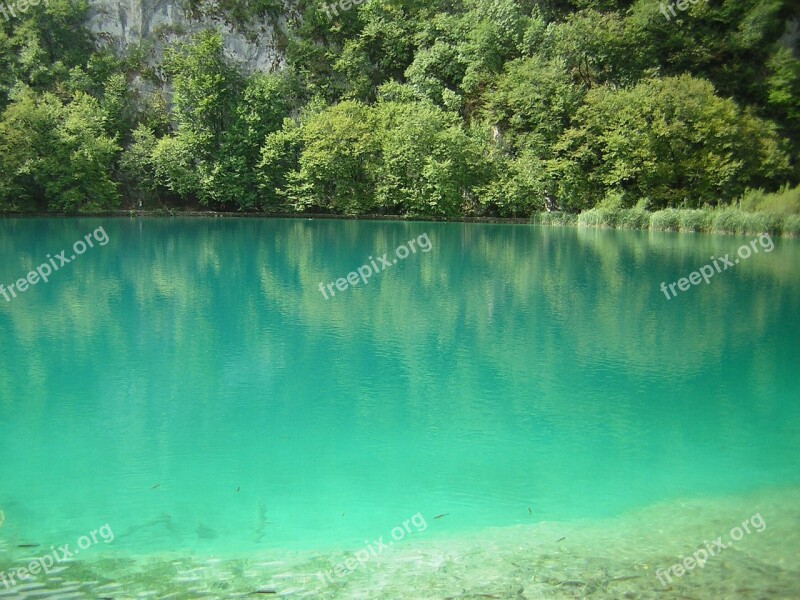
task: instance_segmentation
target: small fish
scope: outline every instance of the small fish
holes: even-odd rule
[[[236,491],[237,493],[240,492],[240,487],[237,487]]]
[[[562,537],[557,540],[556,539],[556,543],[564,540],[565,539],[565,535],[564,537]]]
[[[251,592],[250,595],[263,594],[267,594],[271,595],[273,594],[277,594],[277,591],[273,590],[256,590],[258,591]]]
[[[18,544],[17,547],[20,548],[33,548],[41,546],[38,544],[31,544],[27,543],[25,544]]]
[[[438,515],[433,518],[435,519],[439,519],[449,515],[449,513],[444,513],[439,515]]]
[[[153,485],[150,489],[152,490],[156,489],[160,487],[160,484],[155,484],[157,485]]]
[[[528,507],[529,514],[533,515],[532,514],[532,511],[530,507]]]

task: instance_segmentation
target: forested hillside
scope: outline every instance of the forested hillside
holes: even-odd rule
[[[599,205],[654,210],[669,207],[694,208],[742,202],[753,205],[781,198],[800,207],[798,152],[800,148],[800,10],[793,0],[683,0],[676,4],[603,0],[382,0],[300,3],[280,37],[287,67],[277,72],[246,74],[224,53],[220,35],[213,27],[171,47],[154,63],[144,46],[130,47],[122,54],[103,49],[82,26],[87,8],[84,2],[50,0],[0,22],[0,211],[96,212],[123,208],[206,207],[217,210],[432,216],[525,216],[546,210],[576,213]],[[275,2],[188,2],[189,9],[211,11],[235,22],[255,12],[281,11]]]

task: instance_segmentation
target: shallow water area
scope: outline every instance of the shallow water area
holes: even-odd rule
[[[645,598],[800,598],[798,572],[800,421],[798,355],[800,335],[800,240],[784,240],[670,300],[658,288],[751,241],[740,237],[445,223],[176,219],[10,219],[0,243],[0,282],[14,281],[45,258],[102,226],[109,238],[11,302],[0,301],[0,460],[5,467],[0,490],[0,573],[23,567],[69,543],[72,560],[60,556],[47,574],[0,588],[2,598],[168,598],[270,596],[335,598]],[[424,235],[431,241],[363,283],[327,299],[318,288]],[[665,571],[748,520],[751,532],[683,574]]]
[[[301,598],[410,598],[414,599],[497,598],[537,599],[542,598],[796,598],[800,569],[800,489],[792,488],[742,496],[663,503],[611,519],[567,523],[543,522],[486,530],[469,535],[448,533],[444,520],[429,538],[412,539],[386,549],[350,570],[343,566],[362,548],[354,547],[335,552],[271,552],[216,556],[169,554],[117,557],[111,550],[101,559],[71,562],[54,569],[50,576],[41,576],[9,590],[0,590],[0,597],[12,599],[56,598],[113,598],[120,600],[140,598],[222,598],[265,596]],[[667,581],[662,572],[721,536],[725,548],[708,557],[705,563]],[[753,509],[762,517],[764,526],[734,541],[729,534],[749,518]],[[2,545],[0,568],[27,564],[18,551]],[[339,564],[341,576],[332,573]]]

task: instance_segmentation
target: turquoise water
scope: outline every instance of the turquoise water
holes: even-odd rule
[[[109,547],[119,554],[177,551],[212,554],[260,549],[332,549],[364,544],[421,514],[407,539],[476,533],[488,527],[610,518],[660,503],[749,493],[800,484],[800,370],[796,369],[800,342],[800,241],[776,239],[773,252],[761,252],[668,301],[659,289],[753,238],[504,225],[244,219],[8,219],[0,221],[0,283],[8,285],[101,226],[109,241],[88,251],[9,302],[0,297],[0,508],[6,516],[0,534],[10,544],[62,545],[107,523],[117,535]],[[363,283],[326,300],[317,288],[426,233],[431,251],[417,251]]]

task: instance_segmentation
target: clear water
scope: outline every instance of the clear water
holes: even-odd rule
[[[800,482],[800,369],[800,241],[785,240],[669,301],[657,286],[683,277],[753,238],[504,225],[247,219],[8,219],[0,221],[0,282],[7,285],[102,225],[109,238],[8,303],[0,295],[0,508],[6,515],[0,534],[9,544],[63,545],[107,522],[117,536],[111,547],[119,555],[172,551],[217,554],[265,549],[320,550],[362,546],[420,512],[427,526],[412,528],[414,538],[473,534],[492,527],[611,518],[663,503],[791,488]],[[362,284],[326,300],[317,289],[425,232],[434,248],[414,254]]]

